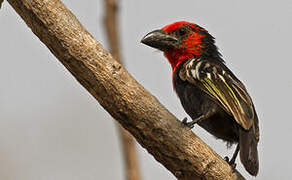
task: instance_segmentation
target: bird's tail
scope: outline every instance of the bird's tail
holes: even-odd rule
[[[239,133],[240,153],[240,157],[241,161],[245,168],[251,175],[255,176],[258,174],[259,168],[258,152],[257,149],[258,139],[257,139],[255,134],[254,127],[253,127],[247,131],[241,128],[240,129]]]

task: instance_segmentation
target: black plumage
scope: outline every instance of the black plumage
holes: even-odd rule
[[[173,68],[173,85],[182,105],[187,113],[192,119],[190,123],[184,118],[183,123],[191,128],[197,124],[216,137],[227,142],[227,145],[238,144],[235,152],[229,163],[233,164],[240,149],[240,158],[245,168],[250,174],[255,176],[258,174],[259,166],[257,147],[259,139],[259,124],[257,115],[252,100],[244,86],[236,76],[228,69],[217,48],[214,39],[206,30],[195,24],[182,21],[165,26],[160,30],[156,30],[148,34],[142,39],[142,43],[163,51]]]

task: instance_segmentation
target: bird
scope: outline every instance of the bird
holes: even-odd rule
[[[141,43],[163,52],[172,67],[172,75],[173,87],[185,111],[192,119],[189,123],[186,117],[181,122],[191,129],[197,124],[218,139],[220,139],[227,143],[227,147],[231,147],[233,144],[237,144],[235,151],[231,159],[225,156],[225,160],[235,169],[235,161],[239,152],[241,162],[248,173],[253,176],[257,176],[259,169],[259,161],[257,148],[259,140],[259,120],[253,102],[244,85],[233,73],[227,66],[215,43],[215,38],[204,28],[196,24],[185,21],[178,21],[151,32],[147,34],[142,38]]]

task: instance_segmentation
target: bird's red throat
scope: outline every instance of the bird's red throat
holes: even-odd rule
[[[194,55],[190,53],[185,53],[180,51],[182,50],[170,50],[172,51],[168,51],[164,52],[164,55],[168,60],[172,67],[172,69],[174,72],[177,66],[178,66],[185,61],[190,58],[194,57]]]
[[[183,26],[187,26],[193,30],[188,32],[190,33],[184,38],[179,46],[175,49],[170,50],[164,52],[165,57],[167,58],[172,67],[173,72],[175,71],[176,67],[177,67],[182,63],[190,58],[196,57],[200,57],[202,52],[205,47],[203,44],[203,39],[207,36],[201,33],[202,32],[207,32],[206,30],[194,24],[184,21],[180,21],[166,26],[161,29],[167,32],[171,33],[175,31]]]
[[[200,57],[202,53],[202,52],[205,47],[202,42],[203,38],[207,37],[204,35],[199,34],[198,32],[194,32],[194,33],[189,34],[186,39],[184,39],[181,45],[176,49],[171,50],[167,51],[164,52],[165,57],[166,57],[171,65],[173,70],[180,64],[186,60],[193,57]]]

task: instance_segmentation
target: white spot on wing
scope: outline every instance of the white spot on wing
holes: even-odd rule
[[[193,68],[191,71],[193,77],[197,79],[199,78],[196,76],[196,72]]]
[[[200,79],[199,70],[202,63],[202,61],[199,61],[196,66],[195,69],[195,77],[198,79]]]
[[[192,61],[191,59],[191,63],[190,61],[189,66],[193,66],[193,64],[195,60],[194,58]]]
[[[205,73],[207,74],[207,78],[211,79],[211,74],[209,73]]]
[[[204,69],[211,67],[209,66],[211,65],[207,62],[204,67]]]
[[[220,73],[219,75],[218,75],[221,80],[225,82],[226,82],[224,78]]]

